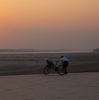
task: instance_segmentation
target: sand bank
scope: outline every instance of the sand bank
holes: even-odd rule
[[[39,53],[37,54],[0,54],[0,75],[15,75],[32,74],[43,74],[43,69],[46,65],[46,61],[45,63],[44,58],[46,58],[46,57],[52,60],[53,61],[59,60],[61,56],[62,55],[66,56],[69,60],[68,72],[70,73],[85,72],[99,72],[99,53]]]
[[[0,76],[0,100],[99,100],[99,72],[95,73],[91,73],[93,72],[89,73],[70,73],[66,75],[62,76],[61,76],[57,74],[44,75],[42,74],[29,75],[5,76]]]

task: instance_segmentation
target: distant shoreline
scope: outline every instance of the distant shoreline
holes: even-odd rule
[[[89,53],[93,51],[87,51],[81,50],[83,51],[79,50],[42,50],[28,49],[0,49],[0,54],[30,54],[43,53]]]
[[[62,49],[50,50],[44,50],[32,49],[0,49],[0,52],[56,52],[69,51],[87,51],[85,50],[68,50]]]

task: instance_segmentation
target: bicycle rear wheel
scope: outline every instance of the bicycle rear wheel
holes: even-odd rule
[[[47,64],[43,71],[44,74],[46,75],[50,73],[51,69],[52,68],[48,65]]]
[[[61,65],[60,64],[57,68],[57,73],[60,75],[64,75],[65,72],[63,66]]]

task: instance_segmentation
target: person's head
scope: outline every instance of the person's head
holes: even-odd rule
[[[61,56],[62,59],[64,56]]]
[[[48,59],[49,58],[44,58],[44,61],[47,61]]]

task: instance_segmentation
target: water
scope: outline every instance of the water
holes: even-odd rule
[[[43,52],[40,51],[38,52],[0,52],[0,54],[32,54],[45,53],[89,53],[93,51],[41,51]]]

